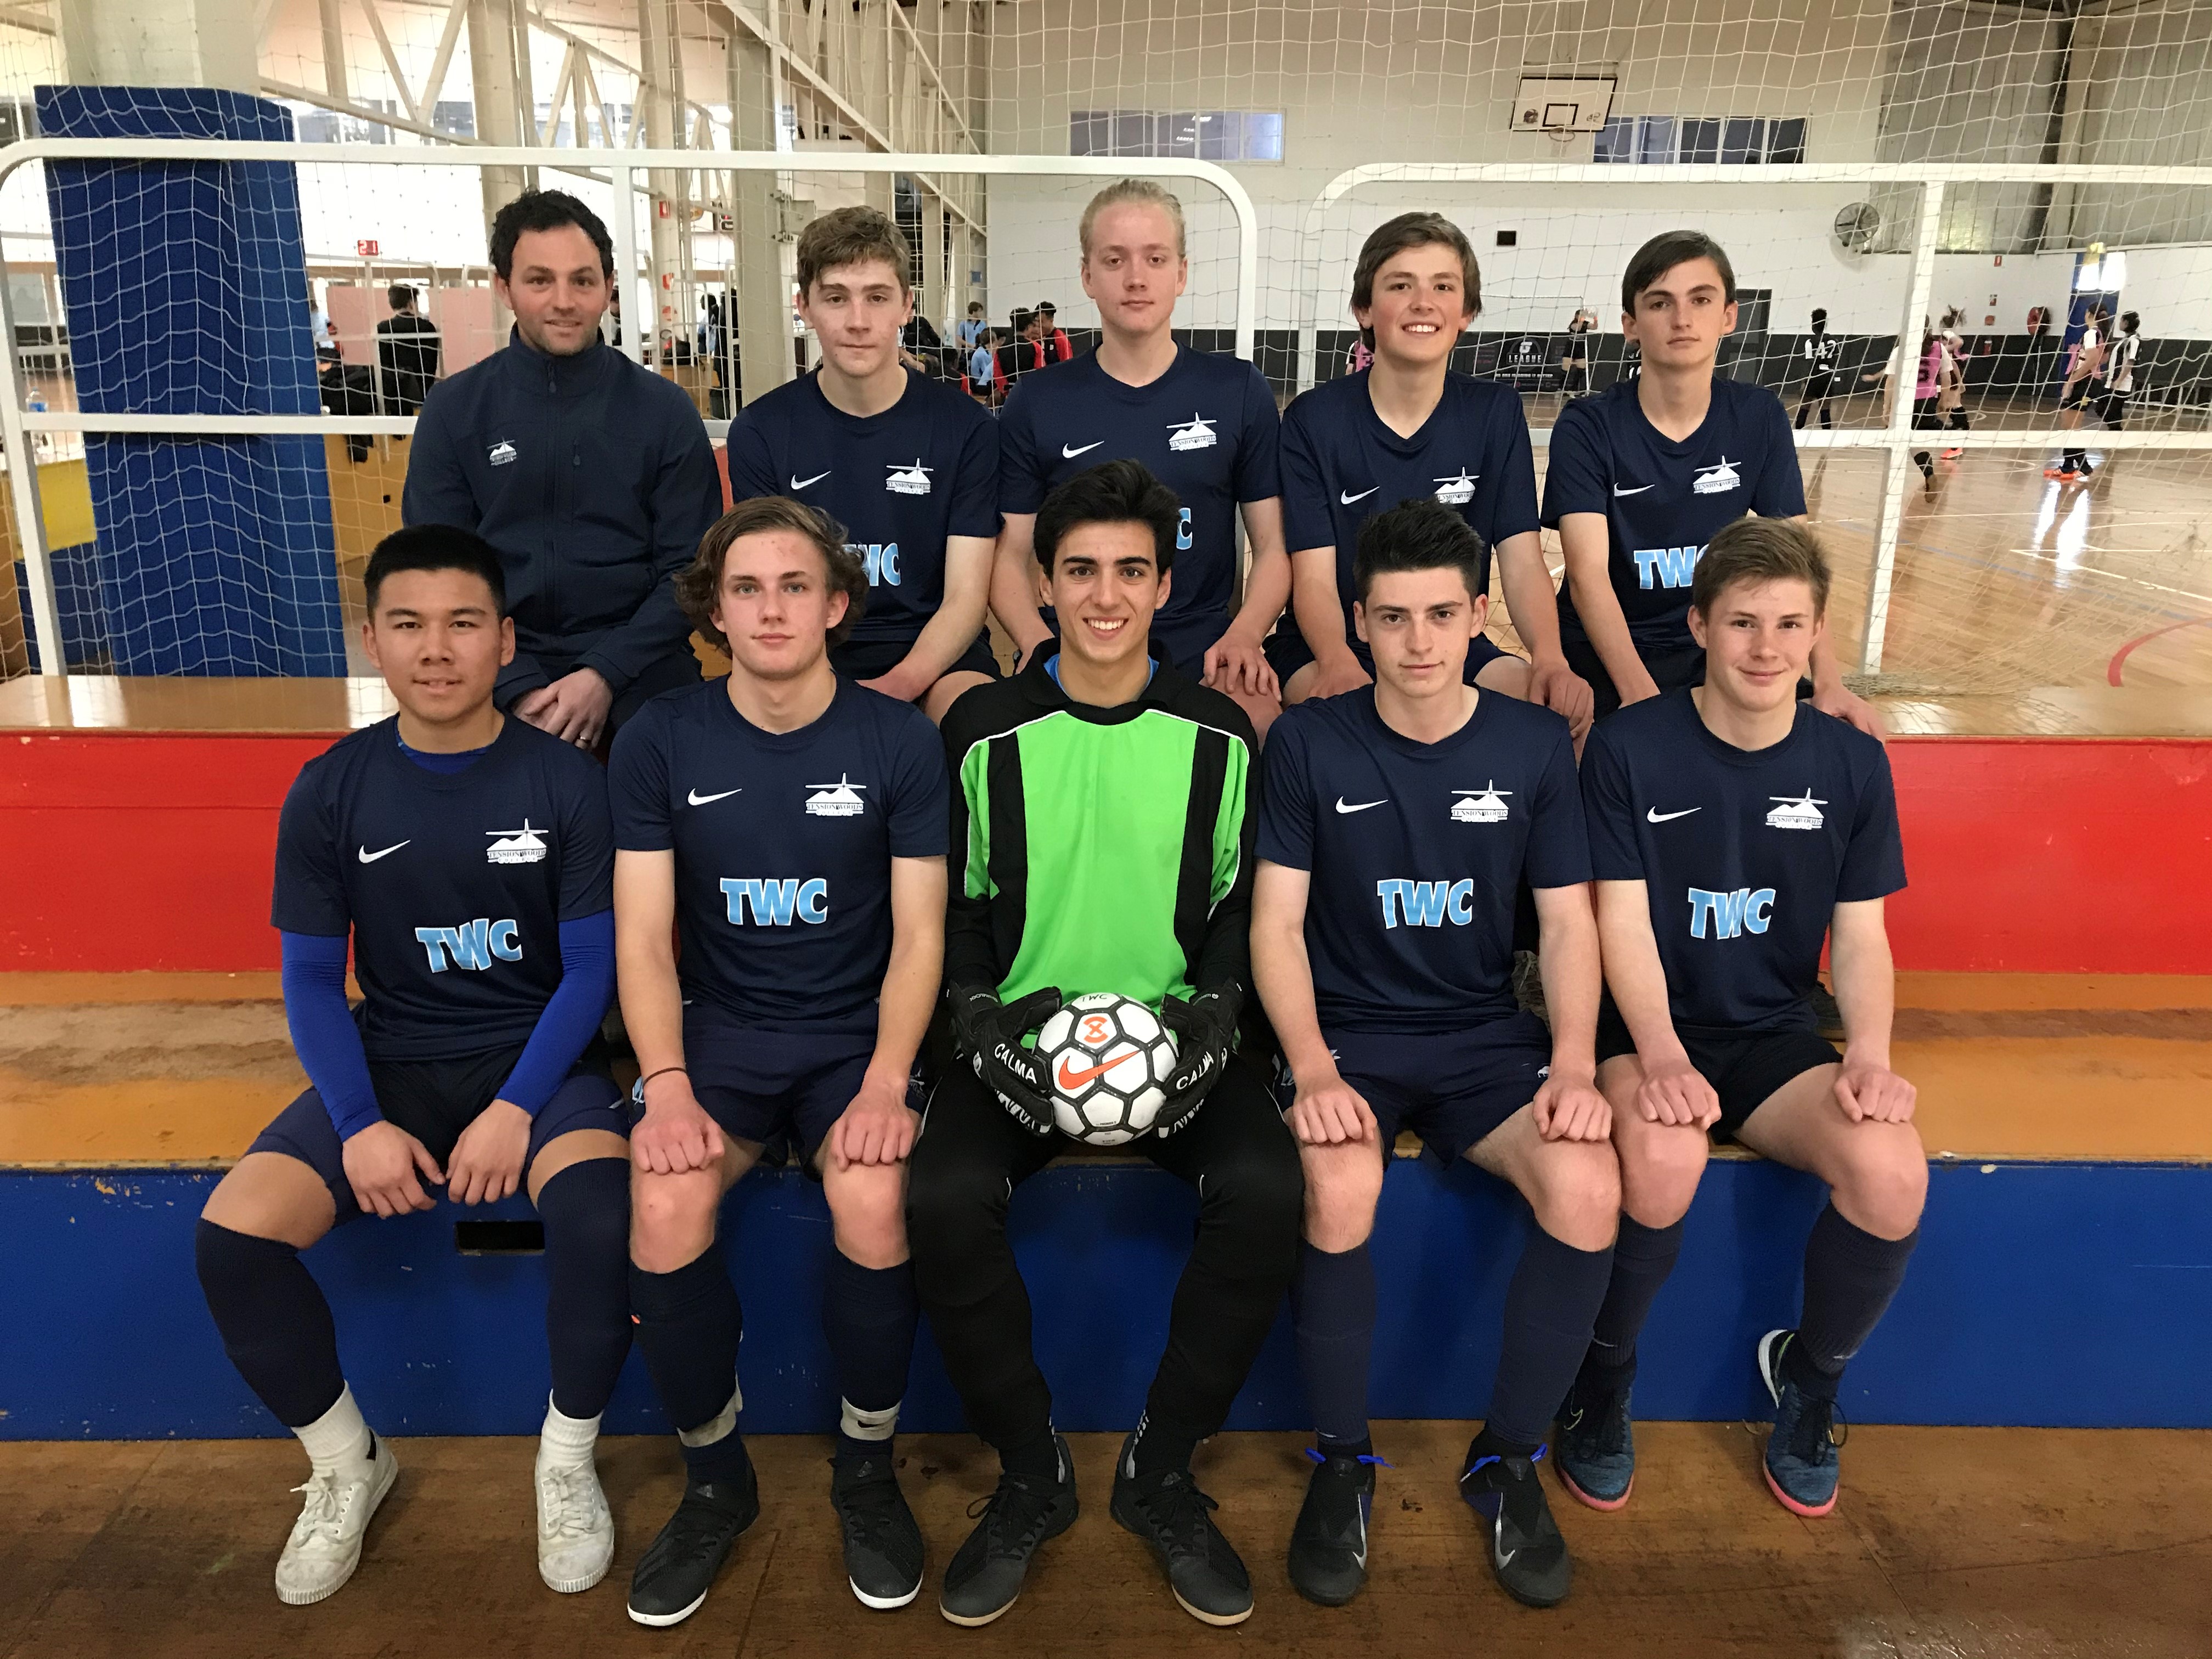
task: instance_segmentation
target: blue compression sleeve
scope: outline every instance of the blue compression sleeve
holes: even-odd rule
[[[381,1119],[361,1038],[346,1002],[345,983],[348,939],[283,932],[281,981],[290,1036],[299,1058],[342,1141]]]
[[[605,1018],[615,981],[615,925],[611,909],[559,924],[559,944],[563,971],[560,985],[544,1008],[517,1065],[499,1097],[535,1116],[562,1084]]]

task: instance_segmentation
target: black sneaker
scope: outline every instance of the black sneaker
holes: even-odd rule
[[[1201,1492],[1187,1469],[1145,1477],[1133,1474],[1131,1460],[1136,1436],[1131,1433],[1118,1456],[1111,1503],[1111,1515],[1121,1527],[1149,1541],[1166,1568],[1172,1594],[1187,1612],[1208,1625],[1224,1626],[1243,1623],[1253,1611],[1249,1577],[1239,1556],[1210,1517],[1217,1502]]]
[[[1294,1588],[1309,1600],[1327,1607],[1348,1603],[1364,1585],[1368,1553],[1369,1527],[1378,1456],[1328,1455],[1309,1449],[1306,1455],[1316,1463],[1289,1546],[1288,1572]]]
[[[1586,1376],[1578,1377],[1561,1407],[1555,1423],[1555,1466],[1570,1492],[1585,1505],[1603,1511],[1617,1511],[1627,1504],[1633,1486],[1635,1467],[1630,1388],[1595,1385]]]
[[[1491,1565],[1500,1584],[1513,1598],[1530,1607],[1550,1607],[1565,1598],[1571,1583],[1571,1564],[1565,1544],[1551,1515],[1534,1465],[1546,1453],[1540,1446],[1532,1457],[1480,1454],[1479,1439],[1470,1445],[1467,1467],[1458,1480],[1462,1498],[1486,1521]]]
[[[965,1626],[985,1626],[1002,1615],[1018,1596],[1030,1559],[1042,1542],[1066,1530],[1078,1517],[1079,1504],[1070,1453],[1062,1436],[1053,1437],[1060,1474],[1053,1481],[1010,1472],[1003,1473],[994,1492],[969,1512],[981,1518],[947,1566],[939,1609],[948,1621]]]
[[[756,1474],[749,1462],[741,1478],[711,1483],[689,1482],[679,1506],[640,1559],[634,1572],[628,1606],[629,1618],[641,1624],[655,1627],[677,1625],[701,1607],[738,1536],[759,1516],[760,1506]]]
[[[916,1597],[922,1580],[924,1547],[921,1531],[899,1486],[892,1458],[886,1453],[879,1455],[845,1455],[834,1458],[831,1500],[841,1522],[844,1563],[852,1592],[865,1607],[879,1610],[902,1608]]]

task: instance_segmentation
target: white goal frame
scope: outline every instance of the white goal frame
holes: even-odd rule
[[[1111,180],[1133,174],[1204,182],[1218,191],[1237,218],[1235,346],[1239,357],[1251,358],[1257,313],[1259,221],[1251,197],[1233,174],[1218,164],[1193,159],[887,152],[848,155],[799,151],[460,146],[401,147],[246,141],[39,138],[0,149],[0,185],[25,164],[55,161],[226,161],[383,167],[521,167],[605,171],[617,201],[637,202],[653,173],[792,173],[1055,177]],[[0,441],[4,441],[20,550],[25,563],[41,675],[65,676],[63,638],[30,438],[32,434],[412,434],[415,416],[131,415],[26,410],[27,382],[18,352],[13,303],[0,259]],[[611,227],[617,270],[634,275],[641,268],[637,213],[617,212]],[[621,349],[640,362],[644,330],[630,329]],[[725,437],[727,421],[708,421],[709,437]]]

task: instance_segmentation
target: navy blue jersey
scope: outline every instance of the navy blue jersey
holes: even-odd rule
[[[971,397],[908,370],[906,389],[892,407],[872,417],[855,418],[833,407],[812,374],[780,387],[742,409],[728,431],[728,466],[732,501],[783,495],[825,511],[843,527],[852,550],[866,561],[870,586],[866,605],[850,637],[859,641],[912,643],[943,600],[945,542],[951,535],[994,538],[1000,530],[998,425]]]
[[[1633,381],[1623,381],[1563,409],[1552,432],[1542,522],[1554,528],[1567,513],[1602,513],[1608,520],[1611,583],[1638,649],[1688,648],[1693,644],[1686,621],[1693,568],[1713,532],[1747,513],[1775,517],[1801,516],[1807,507],[1790,421],[1778,397],[1763,387],[1716,376],[1707,416],[1690,439],[1678,444],[1658,432],[1643,413]],[[1587,638],[1564,582],[1559,599],[1562,632]]]
[[[401,753],[395,716],[345,737],[301,769],[280,816],[271,921],[282,932],[352,939],[355,969],[365,999],[357,1018],[367,1057],[373,1061],[447,1059],[526,1043],[562,976],[559,924],[607,910],[611,903],[612,847],[605,775],[590,756],[510,716],[479,760],[453,775],[433,773]]]
[[[1456,509],[1491,550],[1504,538],[1540,527],[1531,444],[1517,393],[1505,384],[1447,373],[1442,401],[1412,438],[1402,438],[1374,412],[1365,371],[1320,385],[1294,399],[1285,414],[1281,442],[1282,488],[1287,545],[1293,552],[1333,544],[1337,556],[1337,582],[1348,641],[1354,637],[1350,617],[1354,599],[1353,563],[1359,527],[1370,515],[1417,496],[1431,496]],[[1489,588],[1489,562],[1486,556],[1481,591]]]
[[[890,860],[944,855],[950,805],[941,742],[931,720],[915,708],[842,679],[828,710],[807,726],[779,734],[754,727],[732,706],[723,678],[650,701],[617,736],[609,768],[617,845],[622,851],[673,851],[680,979],[686,1000],[713,1002],[741,1023],[795,1031],[872,1033],[892,939]]]
[[[1029,374],[1015,389],[1002,409],[1000,508],[1010,514],[1036,514],[1051,488],[1105,461],[1139,459],[1176,493],[1184,509],[1168,602],[1154,619],[1152,632],[1182,659],[1204,650],[1225,629],[1237,578],[1237,506],[1277,497],[1279,418],[1268,385],[1250,362],[1178,346],[1176,362],[1160,379],[1139,388],[1109,376],[1092,353]]]
[[[1516,893],[1522,878],[1537,889],[1587,883],[1591,871],[1568,725],[1546,708],[1485,691],[1468,724],[1441,744],[1420,744],[1395,732],[1380,718],[1370,687],[1290,708],[1271,729],[1263,754],[1263,789],[1256,848],[1260,859],[1312,873],[1304,930],[1323,1031],[1436,1032],[1516,1012],[1511,976]]]
[[[1906,884],[1891,771],[1883,745],[1841,720],[1799,703],[1790,735],[1773,747],[1750,752],[1729,744],[1705,727],[1687,689],[1627,707],[1592,729],[1581,771],[1595,878],[1601,880],[1644,880],[1676,1029],[1701,1036],[1814,1027],[1808,1001],[1834,905],[1883,897]]]

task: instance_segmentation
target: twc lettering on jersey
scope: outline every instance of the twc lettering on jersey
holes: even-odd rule
[[[848,550],[864,560],[870,586],[901,585],[900,549],[896,541],[885,544],[848,543]]]
[[[1412,927],[1467,926],[1472,920],[1473,880],[1465,878],[1454,881],[1425,881],[1387,878],[1376,884],[1386,930],[1402,925]]]
[[[517,921],[510,919],[496,920],[480,918],[450,927],[417,927],[413,934],[424,947],[431,973],[445,972],[449,967],[477,971],[489,970],[495,960],[518,961],[523,958]]]
[[[1635,550],[1632,555],[1638,567],[1639,587],[1648,590],[1656,586],[1668,589],[1686,589],[1691,586],[1694,565],[1705,549],[1701,545],[1692,546]]]
[[[1777,891],[1771,888],[1711,891],[1692,887],[1688,890],[1692,939],[1708,938],[1708,921],[1710,918],[1712,937],[1722,940],[1740,938],[1746,930],[1755,935],[1767,933]]]
[[[794,921],[816,926],[828,920],[827,881],[823,878],[723,878],[719,884],[726,897],[728,921],[733,926],[745,926],[748,908],[754,926],[789,927]]]

